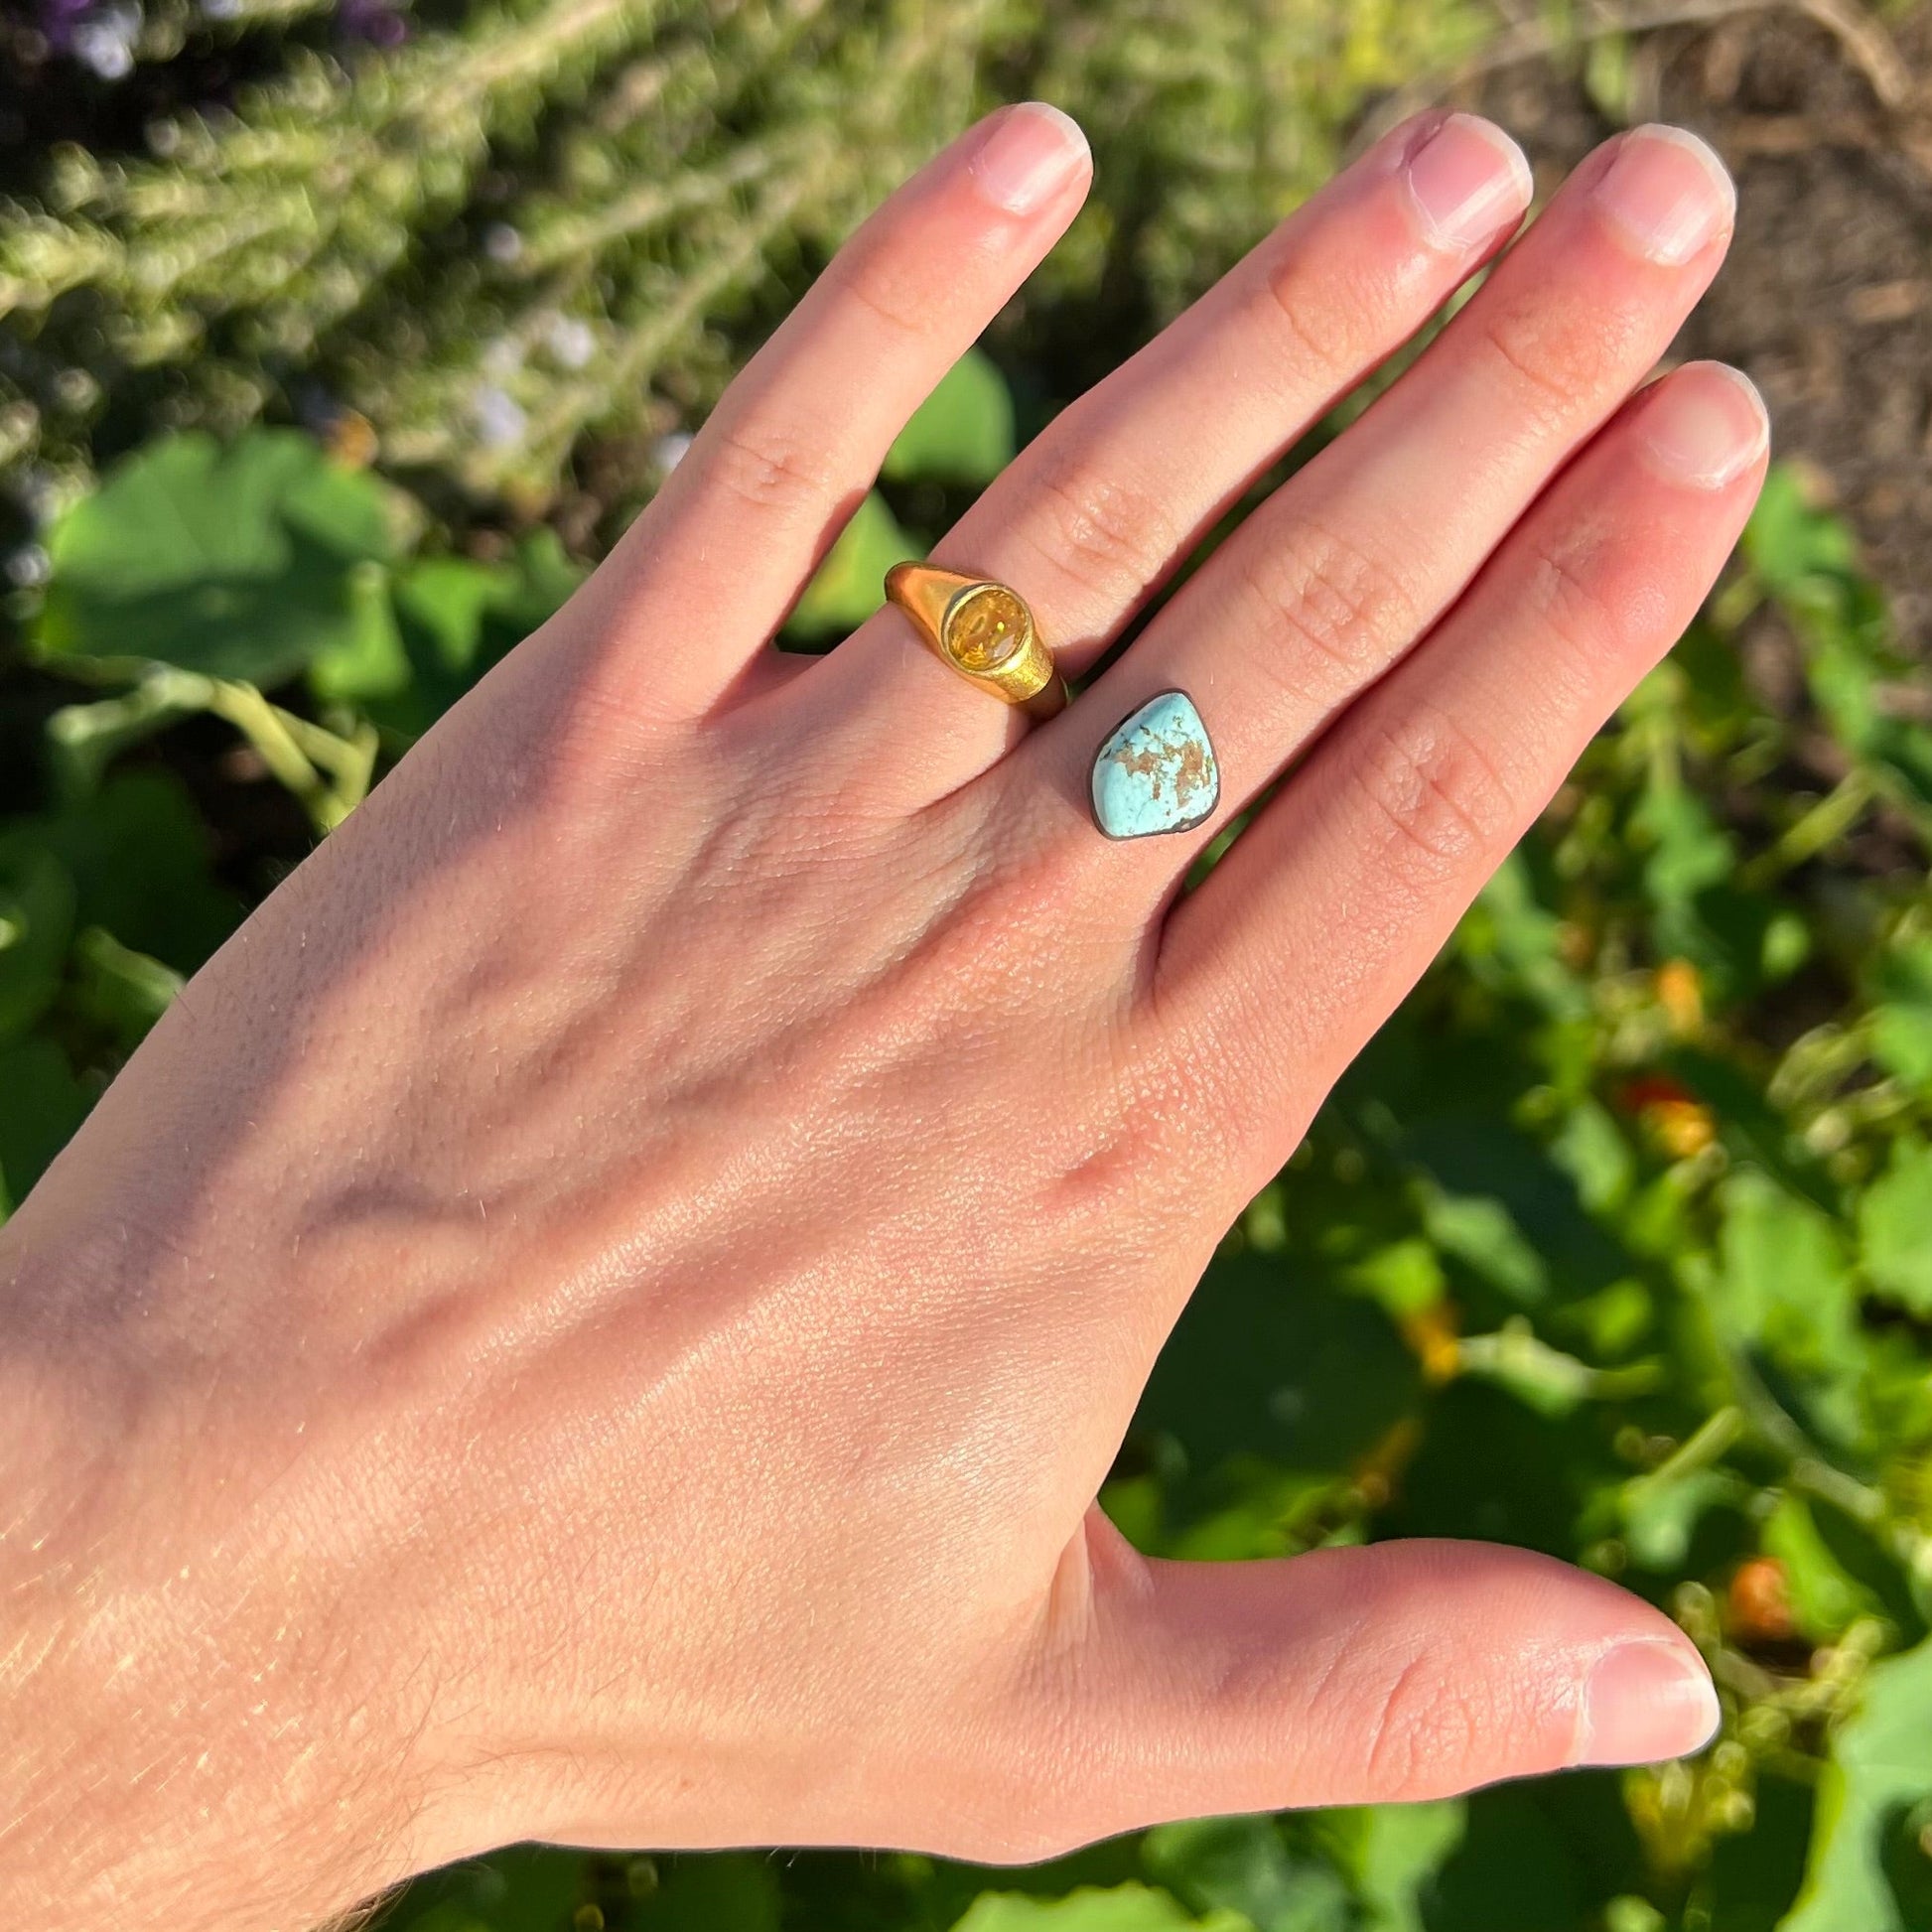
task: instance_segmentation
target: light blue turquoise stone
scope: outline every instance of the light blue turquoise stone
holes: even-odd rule
[[[1208,819],[1219,801],[1220,781],[1217,760],[1203,722],[1190,699],[1180,691],[1169,691],[1149,700],[1121,723],[1096,752],[1091,774],[1092,809],[1097,826],[1108,837],[1123,840],[1185,830]]]

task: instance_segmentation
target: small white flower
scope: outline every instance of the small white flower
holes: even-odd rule
[[[45,525],[61,512],[76,492],[55,472],[43,466],[36,466],[27,473],[19,485],[18,496],[22,506],[36,525]]]
[[[486,373],[499,379],[512,375],[522,367],[524,356],[522,345],[513,337],[505,335],[494,338],[485,347],[481,358],[482,366]]]
[[[521,441],[527,428],[527,415],[524,409],[502,389],[493,385],[485,385],[477,391],[471,406],[471,415],[481,441],[485,447],[498,449],[513,446]]]
[[[678,431],[664,434],[656,439],[651,448],[651,461],[660,472],[667,475],[680,463],[692,446],[694,439],[688,432]]]
[[[490,260],[504,266],[512,265],[520,257],[523,247],[523,239],[516,227],[504,222],[493,222],[485,229],[483,237],[483,250]]]
[[[62,370],[54,377],[52,385],[56,398],[69,410],[76,411],[88,408],[99,396],[99,382],[90,372],[78,366],[70,366]]]
[[[597,348],[597,339],[592,329],[580,319],[559,315],[552,319],[545,333],[545,341],[551,354],[560,365],[570,370],[580,370],[589,363]]]
[[[5,571],[8,580],[18,588],[36,588],[46,583],[51,573],[51,564],[48,551],[39,544],[29,543],[15,550],[6,560]]]
[[[134,65],[133,49],[142,24],[139,8],[125,3],[101,8],[78,23],[73,30],[71,43],[75,58],[102,79],[117,80],[128,75]]]

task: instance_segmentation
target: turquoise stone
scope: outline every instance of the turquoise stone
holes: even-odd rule
[[[1203,822],[1215,811],[1220,791],[1218,763],[1204,724],[1191,700],[1181,691],[1170,691],[1154,697],[1126,718],[1104,741],[1095,756],[1091,776],[1091,801],[1096,824],[1107,837],[1123,840],[1185,830]]]

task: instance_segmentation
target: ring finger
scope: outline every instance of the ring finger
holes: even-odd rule
[[[1514,229],[1530,198],[1528,165],[1502,131],[1470,116],[1436,113],[1397,129],[1293,216],[1147,347],[1062,413],[1016,460],[934,551],[932,562],[1016,583],[1070,672],[1088,665],[1223,512],[1321,413],[1403,343]],[[816,707],[815,758],[840,731],[863,733],[869,785],[897,783],[908,804],[954,789],[999,758],[1019,728],[1012,716],[921,649],[905,617],[884,609],[802,681],[802,696]],[[880,719],[918,718],[916,732],[881,734]]]

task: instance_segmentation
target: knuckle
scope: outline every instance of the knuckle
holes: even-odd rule
[[[1040,547],[1094,601],[1112,605],[1137,601],[1180,541],[1169,510],[1157,495],[1118,476],[1107,476],[1088,451],[1048,456],[1031,482],[1049,531]]]
[[[1365,1789],[1376,1801],[1399,1801],[1436,1796],[1466,1784],[1468,1766],[1484,1753],[1483,1740],[1495,1729],[1495,1716],[1453,1681],[1439,1662],[1417,1654],[1402,1664],[1380,1696],[1365,1734],[1363,1769]]]
[[[1271,648],[1263,666],[1277,682],[1325,706],[1379,674],[1392,647],[1414,635],[1419,626],[1419,602],[1397,571],[1362,546],[1321,525],[1305,524],[1286,548],[1245,555],[1240,566],[1243,586],[1259,610],[1261,636],[1288,632],[1290,654]]]
[[[902,252],[887,244],[869,248],[862,245],[843,250],[826,272],[834,299],[866,312],[891,337],[903,342],[921,342],[929,332],[932,309],[930,280],[923,260],[916,265],[903,259]]]
[[[1629,317],[1613,307],[1589,307],[1541,290],[1534,299],[1509,302],[1473,316],[1476,344],[1499,369],[1512,395],[1512,409],[1551,429],[1575,420],[1617,374],[1632,352]]]
[[[761,515],[791,516],[805,510],[819,515],[843,490],[827,465],[822,434],[816,438],[782,424],[773,423],[751,428],[721,425],[716,444],[705,453],[704,480]]]
[[[1352,374],[1357,366],[1361,332],[1355,305],[1336,306],[1334,298],[1338,280],[1333,259],[1291,247],[1266,264],[1260,278],[1268,308],[1285,338],[1288,355],[1317,374]]]
[[[1618,596],[1612,579],[1604,572],[1602,555],[1593,543],[1567,542],[1535,548],[1530,562],[1528,602],[1580,677],[1587,676],[1590,667],[1618,656],[1621,648],[1649,625],[1654,595],[1634,600]]]
[[[1121,1092],[1112,1101],[1080,1110],[1079,1119],[1068,1121],[1058,1139],[1064,1143],[1060,1157],[1042,1177],[1040,1200],[1042,1216],[1074,1233],[1091,1233],[1097,1240],[1129,1219],[1142,1225],[1150,1211],[1149,1194],[1173,1176],[1163,1162],[1170,1148],[1156,1104],[1146,1094]]]
[[[1384,829],[1385,855],[1399,876],[1421,885],[1436,882],[1485,853],[1506,837],[1515,815],[1514,790],[1493,759],[1465,728],[1440,710],[1413,709],[1396,722],[1378,722],[1366,730],[1353,769],[1353,786],[1371,818]]]

